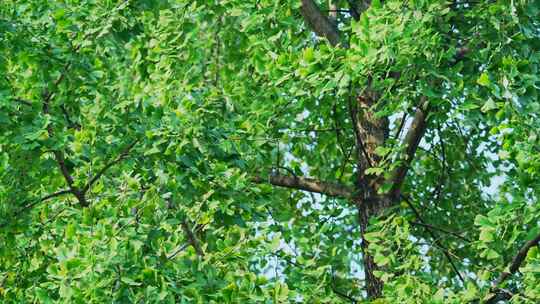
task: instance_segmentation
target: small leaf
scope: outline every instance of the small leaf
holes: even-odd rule
[[[121,281],[131,286],[138,286],[142,285],[142,283],[134,281],[134,280],[126,276],[125,276],[121,278]]]
[[[160,152],[160,149],[157,147],[155,146],[150,149],[144,152],[144,154],[145,156],[155,154]]]
[[[374,261],[377,265],[382,266],[387,265],[390,261],[390,259],[382,254],[376,254],[374,258]]]
[[[272,241],[270,247],[273,251],[275,251],[280,247],[281,241],[280,243],[280,238],[279,234],[276,234],[272,239]]]
[[[388,193],[391,189],[393,185],[393,183],[384,183],[384,184],[380,186],[377,190],[378,195],[379,194],[383,194]]]
[[[491,83],[489,78],[488,74],[484,72],[485,73],[482,73],[480,77],[477,79],[477,83],[483,86],[487,86]]]
[[[488,99],[484,105],[482,106],[481,111],[484,112],[484,113],[498,108],[496,104],[493,100],[492,98],[488,98]]]
[[[372,167],[370,168],[369,168],[364,171],[366,175],[375,175],[377,176],[383,173],[383,169],[378,167]]]
[[[482,229],[479,237],[480,241],[486,242],[492,242],[494,239],[493,231],[490,229]]]
[[[305,49],[303,55],[303,59],[308,63],[314,61],[314,52],[313,48],[310,47]]]
[[[490,221],[486,216],[482,215],[477,215],[475,218],[474,223],[475,225],[480,226],[492,226],[491,222]]]
[[[364,239],[369,242],[373,242],[377,241],[381,234],[380,232],[371,232],[369,233],[365,233],[364,235]]]
[[[485,253],[485,255],[486,259],[491,260],[499,258],[500,256],[497,252],[492,249],[487,249]]]

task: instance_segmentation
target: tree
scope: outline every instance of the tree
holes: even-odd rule
[[[539,114],[540,2],[536,0],[498,1],[387,0],[303,1],[64,1],[8,0],[0,4],[0,73],[0,215],[0,297],[3,303],[211,303],[223,302],[272,303],[298,302],[313,303],[498,303],[535,303],[540,300],[539,205]]]

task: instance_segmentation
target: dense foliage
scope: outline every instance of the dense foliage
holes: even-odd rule
[[[540,182],[540,99],[540,0],[487,1],[447,0],[252,1],[240,0],[62,0],[2,0],[0,8],[0,303],[421,303],[540,303]]]

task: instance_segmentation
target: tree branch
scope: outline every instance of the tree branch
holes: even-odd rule
[[[538,245],[540,242],[540,233],[535,238],[525,243],[514,257],[512,261],[508,267],[508,271],[503,271],[494,283],[491,289],[494,293],[493,295],[486,300],[485,304],[493,304],[498,302],[499,300],[507,299],[511,298],[512,294],[503,290],[499,287],[502,283],[516,272],[517,272],[519,268],[527,256],[528,251],[533,247]],[[504,297],[501,299],[501,294]]]
[[[329,18],[324,15],[323,14],[317,5],[313,0],[302,0],[301,12],[306,22],[313,31],[318,35],[325,38],[329,41],[331,45],[336,46],[340,41],[340,35],[336,24],[332,22]]]
[[[355,21],[357,21],[360,19],[360,15],[361,11],[356,2],[356,0],[348,0],[349,10],[349,12]]]
[[[67,189],[69,190],[63,190],[47,195],[32,203],[28,204],[22,209],[17,212],[16,215],[18,215],[24,210],[25,210],[29,209],[33,207],[37,204],[44,201],[60,196],[71,193],[71,190]]]
[[[69,189],[65,189],[67,190],[61,190],[47,195],[25,205],[25,206],[14,213],[13,218],[17,217],[25,211],[32,208],[36,205],[47,200],[63,195],[72,193],[73,192]],[[0,223],[0,228],[5,226],[8,222],[9,221],[6,221],[1,224]]]
[[[138,139],[129,144],[127,147],[125,147],[117,158],[113,160],[108,163],[95,175],[89,181],[83,188],[81,192],[84,194],[89,190],[92,185],[96,183],[103,174],[110,168],[114,165],[118,163],[129,154],[130,150],[135,146],[138,141]]]
[[[53,153],[56,161],[63,176],[67,183],[71,193],[76,197],[82,206],[87,206],[88,204],[85,198],[84,193],[81,192],[79,188],[74,185],[74,180],[69,171],[65,163],[64,153],[59,150],[54,150]],[[44,115],[50,115],[50,103],[53,95],[52,91],[43,90],[45,91],[42,93],[43,101],[42,111]],[[62,81],[65,78],[64,73],[61,73],[59,77],[54,81],[54,87],[58,87],[58,86]],[[52,125],[48,123],[47,128],[48,137],[53,138],[54,136],[54,131]],[[64,65],[64,72],[69,68],[70,64],[69,62]]]
[[[203,257],[204,254],[200,246],[198,241],[193,233],[190,228],[186,220],[183,220],[181,224],[189,243],[195,250],[198,256]]]
[[[422,222],[420,222],[412,221],[411,224],[424,227],[430,229],[437,230],[444,233],[455,236],[456,237],[468,242],[471,242],[471,240],[466,237],[465,237],[458,233],[453,231],[447,230],[443,228],[438,227]]]
[[[70,116],[69,113],[64,105],[60,105],[60,108],[62,112],[67,123],[68,128],[73,128],[79,130],[81,126],[73,121]]]
[[[339,291],[336,287],[337,286],[331,285],[331,289],[335,294],[344,299],[349,301],[351,303],[357,303],[356,299],[348,295],[343,292]]]
[[[258,176],[251,178],[252,182],[262,184],[268,183],[277,186],[305,191],[318,193],[334,197],[351,198],[355,191],[344,185],[316,180],[316,179],[292,176],[288,176],[273,174],[265,178]]]
[[[402,184],[409,169],[409,167],[413,159],[420,142],[427,128],[427,117],[429,110],[429,104],[426,97],[422,97],[421,104],[417,109],[411,125],[404,139],[404,144],[406,147],[403,162],[393,173],[391,177],[391,181],[393,185],[392,193],[395,198],[399,196],[400,189]]]
[[[12,100],[27,106],[32,106],[32,102],[29,101],[24,99],[18,98],[13,98]]]
[[[358,21],[363,12],[367,10],[370,6],[371,4],[371,0],[347,0],[347,1],[349,5],[349,11],[354,20]]]
[[[408,198],[402,195],[401,196],[414,213],[417,220],[421,223],[423,227],[425,227],[428,233],[433,239],[434,244],[438,246],[442,251],[442,252],[448,261],[453,270],[457,276],[460,280],[462,284],[465,284],[464,278],[462,276],[449,253],[447,247],[443,246],[436,234],[432,231],[430,225],[426,224],[426,223],[421,215]]]

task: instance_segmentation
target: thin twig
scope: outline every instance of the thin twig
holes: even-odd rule
[[[178,254],[187,248],[187,247],[191,244],[187,243],[181,246],[167,257],[168,260],[170,260],[177,256]],[[206,225],[205,223],[204,225],[200,225],[195,229],[194,234],[196,234],[203,229]]]
[[[460,234],[459,233],[448,230],[428,224],[421,222],[411,221],[410,223],[414,225],[425,227],[431,229],[437,230],[444,233],[455,236],[456,237],[468,242],[472,242],[473,241],[466,237],[465,237]]]
[[[397,130],[395,137],[398,140],[401,135],[401,133],[405,124],[407,116],[407,112],[404,112],[400,122],[400,124]]]
[[[354,144],[349,150],[349,151],[344,162],[343,161],[339,176],[338,177],[338,182],[342,182],[342,178],[344,174],[345,168],[348,163],[350,160],[352,153],[352,152],[354,149]]]
[[[462,283],[465,284],[465,281],[461,274],[457,268],[450,255],[447,248],[442,245],[433,231],[429,228],[428,228],[426,223],[423,219],[419,212],[412,204],[408,198],[403,195],[401,195],[401,196],[414,213],[416,217],[427,229],[426,229],[428,233],[434,240],[435,244],[441,248],[443,253],[449,262],[454,271]]]

